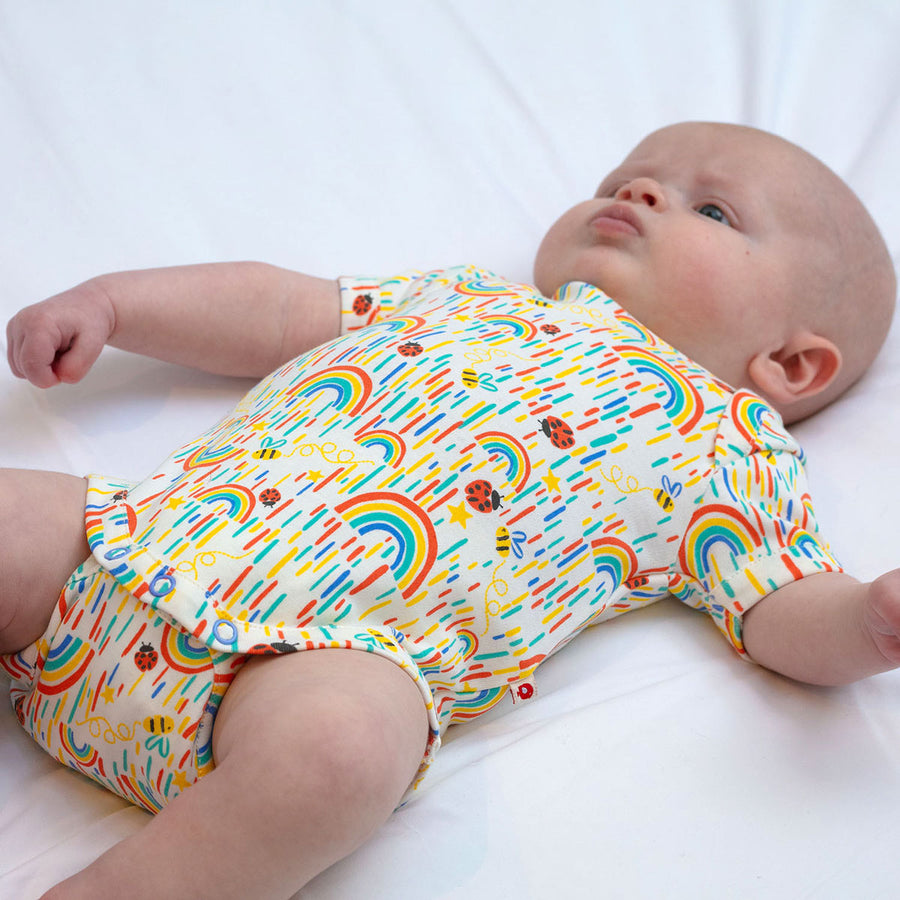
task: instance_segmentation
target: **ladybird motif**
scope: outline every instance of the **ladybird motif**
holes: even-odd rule
[[[280,491],[275,488],[268,488],[259,493],[259,498],[262,504],[267,507],[273,507],[281,498]]]
[[[487,480],[479,479],[468,484],[465,489],[467,502],[471,507],[480,512],[489,513],[501,507],[500,495]]]
[[[650,578],[644,575],[637,575],[624,582],[625,586],[630,590],[634,590],[645,587],[649,584]]]
[[[134,661],[136,665],[143,673],[152,670],[156,665],[158,661],[158,653],[150,643],[143,643],[140,648],[134,655]]]
[[[264,643],[256,644],[249,648],[249,653],[260,655],[275,655],[294,652],[298,651],[298,646],[289,642],[277,641],[268,644]]]
[[[413,341],[409,341],[398,348],[398,352],[403,356],[408,357],[413,357],[417,356],[423,352],[423,347],[419,344]]]
[[[124,489],[117,492],[112,498],[114,502],[120,502],[127,498],[128,494],[128,489]]]
[[[352,307],[353,313],[360,316],[365,314],[371,309],[373,302],[371,294],[360,294],[353,300]]]
[[[552,335],[559,334],[560,330],[558,326],[548,323],[540,326],[540,331],[547,334]]]
[[[575,444],[574,434],[571,428],[560,418],[553,416],[548,416],[547,418],[540,420],[541,429],[555,447],[562,449],[567,449]]]

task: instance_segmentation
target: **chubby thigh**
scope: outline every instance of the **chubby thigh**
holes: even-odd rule
[[[269,681],[255,673],[278,661],[261,655],[256,665],[245,666],[247,654],[218,653],[133,596],[91,558],[69,578],[44,635],[25,650],[2,661],[13,678],[10,692],[20,723],[53,757],[148,811],[157,812],[214,767],[213,736],[221,702],[234,691],[216,728],[216,744],[228,748],[235,742],[227,727],[228,719],[245,720],[249,712],[246,699]],[[397,670],[400,684],[416,698],[423,721],[427,719],[420,689],[412,672],[380,656],[381,665]],[[373,656],[373,653],[337,653],[339,659]],[[422,764],[427,742],[423,735],[416,765]],[[267,706],[258,715],[279,717],[279,712]],[[319,657],[324,654],[302,651],[289,657]],[[297,667],[312,671],[307,663],[277,670],[286,673]],[[265,689],[276,698],[278,686]]]

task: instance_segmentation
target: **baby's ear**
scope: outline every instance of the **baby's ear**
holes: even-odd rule
[[[756,389],[778,405],[788,405],[799,400],[812,397],[824,390],[836,377],[842,366],[842,356],[837,346],[827,338],[804,331],[797,333],[779,350],[769,353],[760,353],[751,360],[747,371]]]

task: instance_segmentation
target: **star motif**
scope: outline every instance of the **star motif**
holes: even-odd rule
[[[307,473],[309,480],[316,481],[322,478],[322,471],[314,470]]]
[[[167,503],[167,508],[174,510],[177,510],[184,502],[183,498],[170,497]]]
[[[110,685],[107,685],[105,689],[101,691],[101,695],[105,703],[109,703],[113,702],[115,695],[114,691]]]
[[[469,512],[465,507],[465,505],[462,501],[458,506],[454,506],[448,503],[448,508],[450,512],[450,523],[457,522],[465,529],[468,518],[472,517],[473,514]]]
[[[560,492],[559,482],[559,478],[553,473],[551,468],[548,468],[546,476],[541,479],[547,487],[548,491]]]
[[[266,428],[266,424],[262,422],[257,422],[250,425],[250,428],[256,431],[264,431]]]
[[[184,772],[180,770],[172,776],[172,784],[180,790],[184,790],[191,786],[191,782],[189,782]]]

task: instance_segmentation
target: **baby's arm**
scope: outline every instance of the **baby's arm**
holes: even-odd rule
[[[900,572],[898,568],[867,584],[842,574],[822,573],[805,578],[782,587],[752,607],[743,619],[743,639],[745,648],[752,659],[761,665],[800,681],[827,685],[844,684],[900,666]]]
[[[338,282],[305,275],[261,263],[239,262],[132,271],[103,275],[20,311],[8,324],[8,354],[11,371],[41,387],[80,380],[89,369],[105,344],[221,374],[261,377],[294,356],[339,335],[340,312]]]

